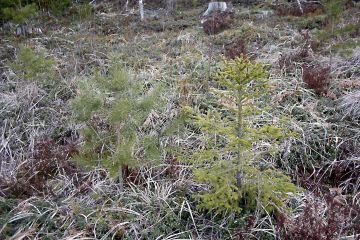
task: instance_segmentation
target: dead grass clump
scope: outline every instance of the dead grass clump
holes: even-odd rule
[[[251,215],[246,219],[246,225],[241,229],[236,229],[235,232],[235,239],[238,240],[243,240],[248,239],[247,236],[252,232],[250,231],[254,228],[256,219],[255,220],[255,216]]]
[[[358,80],[344,79],[340,81],[336,84],[337,88],[337,89],[342,90],[351,90],[355,88],[356,89],[360,88],[360,81]]]
[[[225,57],[230,59],[234,59],[241,56],[245,56],[247,55],[246,42],[244,39],[239,39],[237,40],[225,47]]]
[[[329,164],[327,164],[322,167],[314,167],[311,169],[300,170],[302,166],[298,166],[298,171],[295,175],[297,181],[299,185],[307,190],[312,192],[317,195],[322,195],[332,189],[339,189],[340,193],[342,192],[346,193],[350,201],[359,201],[360,199],[357,200],[356,197],[360,189],[360,166],[358,157],[353,156],[351,157],[347,157],[343,160],[337,160]],[[352,154],[359,154],[359,150],[351,150]],[[339,154],[339,158],[342,158],[343,154],[340,148]]]
[[[360,181],[359,183],[360,175],[360,167],[359,158],[349,158],[349,159],[338,161],[331,165],[331,169],[329,173],[326,177],[328,181],[330,185],[332,181],[336,183],[333,185],[340,185],[347,193],[355,195],[359,190],[360,192]]]
[[[313,170],[309,168],[305,169],[301,169],[299,165],[297,171],[294,175],[296,179],[297,184],[303,188],[317,195],[320,195],[328,190],[326,189],[325,185],[325,181],[323,178],[324,175],[321,175],[324,173],[318,168],[317,168]]]
[[[347,117],[351,118],[352,119],[360,119],[360,91],[355,91],[355,92],[348,94],[344,96],[338,101],[337,106],[338,110],[342,113],[343,117],[343,119]]]
[[[6,42],[0,39],[0,77],[5,71],[6,60],[7,61],[14,61],[15,57],[15,54],[16,50],[13,46],[9,45],[6,45]]]
[[[176,158],[177,157],[168,157],[165,161],[166,165],[164,171],[165,176],[172,177],[170,178],[175,178],[180,175],[181,169],[181,168],[180,164]]]
[[[231,12],[220,12],[218,11],[206,17],[202,20],[202,24],[204,31],[208,34],[216,34],[230,27],[230,26],[233,22],[234,18],[234,14]]]
[[[301,9],[299,5],[296,1],[292,1],[291,3],[282,3],[275,6],[274,7],[275,13],[279,16],[295,16],[300,17],[298,16],[315,15],[321,14],[324,12],[324,8],[322,4],[321,3],[312,1],[313,2],[305,2],[301,1]]]
[[[321,94],[323,95],[328,94],[329,89],[330,85],[330,67],[324,67],[319,64],[309,65],[311,64],[304,64],[302,65],[303,73],[302,78],[307,87],[314,90],[317,94]]]
[[[138,5],[138,1],[136,0],[118,0],[117,3],[121,6],[126,6],[124,5],[128,4],[128,7],[136,7]],[[155,1],[153,2],[159,2],[157,1],[153,0]]]
[[[301,48],[301,49],[293,53],[289,53],[281,55],[278,61],[280,69],[286,70],[284,71],[287,72],[291,72],[295,70],[296,68],[296,64],[299,63],[309,62],[308,58],[310,56],[307,48]]]
[[[67,175],[71,176],[78,173],[78,169],[69,161],[70,156],[78,152],[74,144],[60,145],[51,140],[49,140],[44,142],[38,143],[35,147],[33,158],[22,163],[17,170],[16,179],[11,182],[0,182],[0,188],[5,195],[10,195],[18,197],[36,195],[44,193],[51,193],[51,190],[47,190],[47,181],[60,172]]]
[[[124,184],[125,186],[129,186],[132,184],[133,184],[137,185],[141,183],[141,177],[139,171],[135,169],[129,167],[128,165],[124,165],[123,167],[122,165],[122,176],[124,180]]]
[[[292,72],[296,70],[297,64],[306,63],[310,63],[315,60],[314,59],[312,52],[316,46],[310,35],[308,30],[302,30],[300,33],[301,37],[302,37],[301,41],[300,46],[297,50],[293,52],[287,53],[281,55],[278,61],[280,69],[284,70],[286,72]]]
[[[333,196],[329,194],[323,199],[306,198],[306,203],[301,214],[293,217],[290,217],[282,213],[277,214],[277,223],[279,239],[301,239],[324,240],[340,239],[342,236],[351,235],[360,231],[358,223],[360,214],[359,207],[351,204],[346,204],[339,200],[339,196]]]

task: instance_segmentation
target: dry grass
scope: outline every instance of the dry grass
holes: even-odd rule
[[[360,91],[356,91],[343,96],[342,98],[338,100],[337,108],[343,113],[343,115],[342,119],[344,119],[348,117],[355,120],[360,118]]]
[[[338,239],[344,236],[355,236],[358,230],[357,222],[359,217],[359,210],[356,205],[348,204],[344,201],[341,195],[332,196],[328,195],[323,198],[318,198],[310,195],[306,196],[305,205],[303,206],[303,211],[298,215],[289,217],[282,213],[277,216],[277,219],[282,228],[278,236],[281,239],[299,239],[297,238],[324,240]]]
[[[265,157],[262,161],[268,165],[279,167],[292,176],[294,181],[308,190],[318,194],[317,199],[324,207],[327,203],[323,195],[329,192],[329,188],[340,188],[342,193],[354,208],[359,205],[359,128],[356,121],[360,118],[359,92],[355,91],[359,60],[356,54],[351,57],[335,56],[331,75],[337,83],[350,77],[355,83],[336,92],[340,97],[346,89],[354,92],[340,98],[336,103],[331,99],[316,95],[311,89],[307,89],[302,77],[301,66],[316,59],[320,62],[328,62],[328,57],[309,49],[302,35],[276,17],[254,22],[249,18],[235,20],[233,27],[213,37],[205,35],[195,17],[180,29],[174,22],[157,19],[152,19],[149,27],[138,23],[136,14],[129,13],[113,14],[112,6],[104,4],[92,20],[74,22],[63,27],[53,26],[46,35],[23,39],[21,43],[36,50],[43,49],[48,57],[54,59],[57,79],[60,83],[57,88],[49,92],[39,85],[27,82],[2,59],[0,65],[1,82],[0,89],[0,134],[1,182],[22,182],[22,195],[10,196],[8,186],[1,189],[0,206],[1,219],[0,238],[42,239],[48,237],[58,239],[235,239],[274,239],[281,231],[290,229],[297,234],[296,221],[303,223],[306,198],[299,196],[290,196],[287,205],[291,211],[287,214],[291,221],[284,227],[279,225],[273,213],[266,213],[261,207],[251,214],[221,216],[211,212],[201,212],[196,209],[197,202],[191,196],[208,187],[193,182],[191,172],[187,166],[181,164],[174,154],[163,153],[161,162],[149,161],[149,167],[136,170],[136,182],[132,179],[124,189],[102,169],[78,173],[69,162],[72,143],[79,141],[76,131],[80,128],[73,123],[68,107],[68,102],[76,93],[74,81],[96,73],[105,74],[114,62],[126,66],[133,75],[148,84],[156,82],[164,84],[163,98],[167,103],[164,110],[150,114],[139,132],[166,131],[169,124],[179,113],[182,103],[205,109],[214,105],[204,89],[207,80],[210,86],[225,47],[238,39],[248,39],[246,50],[248,56],[264,63],[271,64],[270,81],[272,88],[271,117],[298,134],[284,141],[279,155]],[[201,135],[190,126],[184,129],[176,127],[171,136],[165,136],[160,139],[161,146],[179,147],[183,152],[190,152],[201,140]],[[0,40],[1,49],[17,49],[16,42]],[[316,79],[316,83],[321,82],[320,87],[312,88],[324,92],[324,86],[332,90],[333,84]],[[281,71],[277,64],[281,52],[289,57],[283,59],[283,66],[287,71]],[[326,216],[326,209],[316,209],[313,215]],[[245,52],[243,44],[239,43],[235,54]],[[11,50],[5,58],[10,61],[15,60]],[[322,219],[315,218],[314,226],[323,224]],[[173,18],[185,18],[189,13],[179,14]],[[315,69],[304,73],[313,78]],[[50,137],[54,139],[44,144],[39,144]],[[201,12],[201,8],[190,11]]]

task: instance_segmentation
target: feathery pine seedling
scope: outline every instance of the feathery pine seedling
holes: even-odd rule
[[[69,9],[73,2],[72,0],[60,0],[62,1],[54,0],[2,0],[0,3],[0,14],[1,12],[0,20],[11,21],[17,24],[23,24],[30,18],[36,14],[38,9],[40,9],[44,12],[47,12],[59,16]]]
[[[217,77],[219,88],[212,91],[218,100],[220,107],[208,110],[205,114],[188,109],[193,115],[195,123],[200,129],[205,137],[203,144],[193,155],[190,161],[193,166],[196,180],[209,184],[209,191],[201,193],[198,197],[201,201],[199,208],[209,210],[214,210],[218,212],[250,210],[254,210],[261,205],[270,210],[281,205],[288,192],[295,192],[299,190],[296,186],[291,183],[289,178],[279,171],[264,164],[261,160],[269,154],[275,154],[277,143],[286,136],[292,134],[272,123],[273,119],[269,118],[266,109],[266,94],[268,90],[267,74],[264,66],[244,58],[238,58],[225,62]]]
[[[72,0],[64,0],[60,1],[54,0],[37,0],[36,2],[42,10],[46,10],[52,13],[53,14],[60,16],[62,14],[67,10],[69,9],[73,2]]]
[[[101,166],[108,170],[111,175],[118,178],[121,185],[123,180],[122,171],[125,166],[135,167],[140,165],[144,159],[151,160],[158,159],[160,155],[157,135],[150,135],[140,134],[138,130],[144,122],[146,118],[159,102],[159,88],[153,88],[147,89],[135,79],[132,79],[124,69],[117,67],[113,67],[110,71],[107,77],[99,76],[84,80],[79,83],[79,91],[78,95],[72,102],[73,110],[78,121],[86,125],[81,131],[84,141],[81,154],[75,158],[75,161],[86,166]]]
[[[36,14],[37,8],[36,4],[28,4],[24,6],[19,5],[14,3],[15,1],[14,2],[10,2],[8,3],[5,1],[2,6],[0,4],[0,11],[1,15],[0,20],[8,21],[12,21],[16,24],[24,24],[25,22]]]
[[[50,85],[54,83],[55,73],[54,63],[55,63],[53,59],[47,58],[43,52],[35,52],[29,48],[21,47],[17,59],[14,63],[8,64],[17,71],[25,81],[32,82],[45,86],[46,85]]]

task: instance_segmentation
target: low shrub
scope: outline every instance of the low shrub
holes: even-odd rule
[[[243,56],[243,57],[247,56],[246,41],[243,39],[239,39],[237,40],[225,47],[225,57],[231,59],[235,59],[235,58]]]
[[[358,222],[360,219],[359,207],[351,204],[347,204],[342,201],[340,196],[335,196],[327,195],[324,201],[317,199],[308,198],[304,208],[300,215],[294,217],[290,217],[285,214],[278,213],[277,217],[278,237],[285,240],[289,239],[326,240],[340,239],[343,236],[348,235],[352,235],[359,232],[360,228]]]
[[[230,26],[233,22],[234,14],[230,12],[215,12],[210,15],[205,17],[202,21],[202,25],[204,30],[207,34],[216,34],[230,27]]]
[[[302,64],[303,63],[310,63],[315,60],[312,54],[312,51],[317,47],[316,42],[313,41],[310,35],[308,30],[302,30],[301,29],[300,34],[302,38],[300,43],[296,44],[300,45],[296,51],[282,54],[280,56],[278,62],[280,69],[288,73],[290,72],[294,72],[298,65]]]
[[[302,66],[303,72],[302,78],[307,87],[314,90],[317,94],[323,94],[323,95],[328,93],[330,85],[330,67],[324,67],[318,64],[312,65],[307,64],[303,64]]]
[[[323,13],[325,9],[324,8],[322,4],[318,2],[307,2],[301,1],[301,9],[299,5],[296,1],[292,1],[290,2],[281,2],[281,3],[274,6],[273,7],[275,11],[275,13],[279,16],[299,16],[319,14]]]
[[[19,197],[30,196],[49,193],[51,194],[51,189],[47,189],[47,181],[59,173],[65,174],[71,176],[80,171],[69,161],[70,157],[77,152],[77,150],[74,144],[60,145],[52,140],[48,140],[35,145],[34,157],[22,163],[18,168],[16,177],[13,181],[7,182],[3,180],[0,180],[0,188],[5,195]]]

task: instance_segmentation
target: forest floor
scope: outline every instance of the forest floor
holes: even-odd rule
[[[33,22],[42,29],[42,33],[24,37],[16,37],[4,28],[0,33],[0,159],[0,239],[301,239],[351,239],[355,239],[360,230],[360,46],[354,46],[349,54],[331,53],[328,46],[346,40],[360,41],[360,12],[358,6],[348,8],[337,25],[352,23],[356,29],[335,39],[318,41],[316,33],[327,25],[325,13],[302,16],[278,16],[267,6],[245,7],[235,5],[235,20],[230,27],[215,35],[205,34],[198,17],[206,10],[204,6],[180,9],[168,16],[163,10],[147,10],[145,22],[140,22],[137,12],[123,12],[110,5],[105,4],[94,11],[59,19],[48,17],[44,26],[44,16]],[[289,196],[282,209],[272,212],[257,211],[222,215],[197,209],[197,200],[191,196],[207,188],[194,180],[187,164],[165,154],[160,162],[151,162],[127,174],[130,179],[123,190],[106,170],[100,167],[88,169],[75,164],[72,158],[78,151],[84,140],[79,132],[83,125],[76,122],[70,104],[79,92],[78,82],[106,74],[113,65],[121,65],[137,80],[149,85],[162,84],[163,88],[161,99],[165,101],[164,107],[150,113],[143,128],[158,129],[172,121],[179,114],[182,105],[205,107],[209,102],[207,89],[215,85],[213,81],[223,59],[240,53],[268,66],[271,89],[271,113],[275,120],[284,115],[289,117],[288,127],[299,134],[282,142],[278,155],[268,162],[290,176],[293,183],[303,188],[303,192]],[[190,149],[197,144],[199,133],[190,128],[161,139],[161,144],[175,143],[185,149]],[[38,55],[31,55],[27,50]]]

